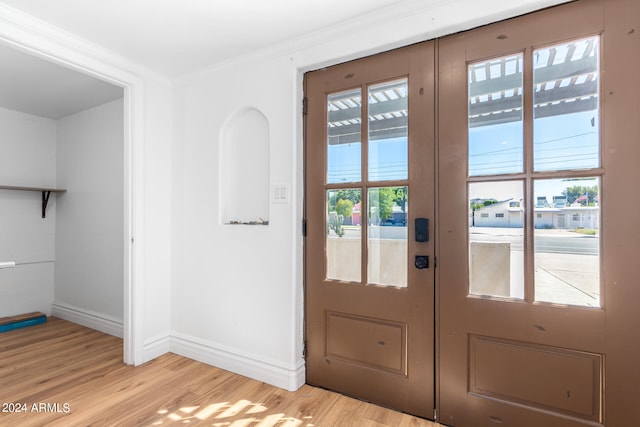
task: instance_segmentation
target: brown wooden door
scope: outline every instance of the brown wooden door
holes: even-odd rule
[[[579,1],[442,39],[439,43],[438,228],[439,364],[438,421],[454,426],[534,426],[635,425],[632,401],[638,403],[637,378],[638,339],[632,336],[639,322],[629,299],[637,301],[639,291],[624,254],[636,245],[638,236],[625,213],[625,176],[638,175],[631,159],[637,159],[638,119],[630,119],[628,111],[637,111],[638,29],[639,5],[636,1]]]
[[[425,43],[305,74],[305,91],[307,99],[306,130],[306,244],[305,249],[307,382],[427,418],[434,417],[434,239],[425,231],[416,239],[416,218],[428,218],[432,228],[434,216],[434,43]],[[416,267],[416,256],[424,256],[417,261],[421,268]]]

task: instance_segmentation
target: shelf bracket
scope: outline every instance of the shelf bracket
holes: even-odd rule
[[[50,195],[51,191],[42,190],[42,218],[46,218],[46,210]]]
[[[42,218],[46,218],[46,210],[50,196],[51,192],[57,193],[61,193],[66,192],[66,189],[57,188],[37,187],[13,186],[0,184],[0,190],[9,190],[22,191],[37,192],[41,192],[42,196]]]

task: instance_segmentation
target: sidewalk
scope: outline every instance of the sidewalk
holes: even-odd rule
[[[536,284],[536,300],[541,301],[575,305],[600,307],[599,296],[599,256],[588,255],[543,253],[537,253],[535,274]]]
[[[599,256],[579,253],[572,253],[544,252],[535,253],[535,289],[536,301],[593,307],[600,307],[600,297]],[[511,296],[522,298],[523,294],[524,263],[522,249],[523,228],[507,228],[471,227],[471,236],[476,236],[476,241],[493,242],[509,242],[511,246],[510,268]],[[535,236],[558,237],[564,241],[576,239],[597,239],[599,236],[592,236],[569,230],[559,229],[535,229]]]

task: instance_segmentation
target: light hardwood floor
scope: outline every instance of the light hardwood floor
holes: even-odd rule
[[[290,392],[173,354],[167,354],[139,367],[126,366],[122,362],[122,340],[51,316],[46,324],[0,333],[0,405],[0,426],[108,426],[197,425],[242,427],[381,426],[406,426],[437,427],[434,423],[306,385],[295,392]]]

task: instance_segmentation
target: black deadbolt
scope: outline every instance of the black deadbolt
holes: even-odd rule
[[[429,218],[415,218],[415,242],[429,242]]]
[[[429,260],[428,256],[416,256],[415,259],[415,267],[418,269],[424,269],[428,268]]]

